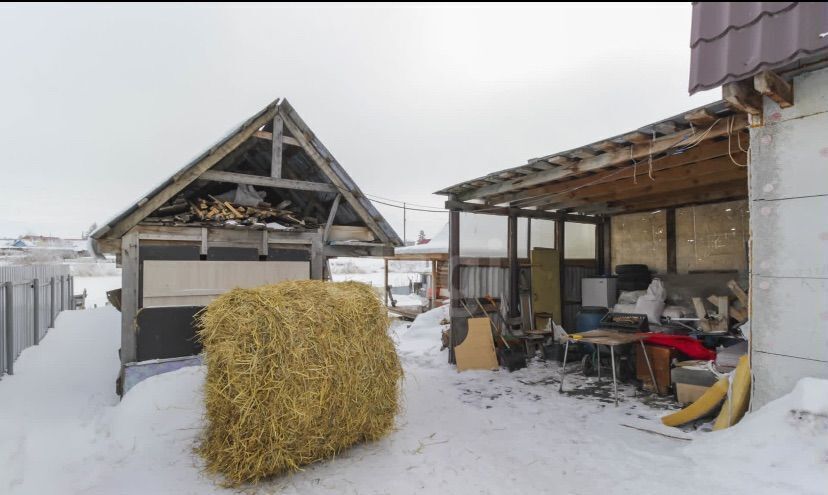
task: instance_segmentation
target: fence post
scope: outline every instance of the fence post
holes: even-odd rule
[[[56,295],[56,279],[53,275],[50,280],[50,328],[54,328],[55,322],[55,317]]]
[[[66,295],[65,297],[66,292],[65,287],[65,276],[61,274],[60,279],[60,310],[58,311],[62,312],[65,308],[65,303]]]
[[[5,291],[5,315],[6,319],[5,324],[5,330],[6,362],[7,373],[13,376],[14,352],[14,317],[13,319],[14,304],[13,291],[14,283],[9,281],[4,283]]]
[[[74,287],[74,278],[71,274],[68,277],[68,309],[75,310]]]
[[[33,344],[38,346],[40,338],[39,332],[40,326],[40,284],[39,279],[35,278],[33,282]]]

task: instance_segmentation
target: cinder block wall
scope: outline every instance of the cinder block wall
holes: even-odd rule
[[[798,76],[794,80],[794,106],[782,109],[768,98],[764,98],[764,126],[751,129],[750,202],[750,219],[752,244],[751,269],[752,331],[751,347],[754,378],[753,410],[789,392],[800,378],[808,376],[828,378],[828,68]]]

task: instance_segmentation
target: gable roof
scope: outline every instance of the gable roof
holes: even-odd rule
[[[292,106],[284,99],[277,99],[258,112],[176,172],[135,203],[114,217],[91,235],[94,240],[119,238],[161,206],[189,187],[197,187],[193,184],[208,171],[216,171],[242,156],[251,161],[266,161],[269,165],[270,155],[254,145],[261,130],[272,123],[278,115],[284,124],[284,134],[299,151],[283,154],[283,171],[297,179],[287,178],[283,182],[298,185],[300,190],[289,189],[286,193],[298,206],[307,207],[313,203],[333,201],[339,193],[342,200],[335,216],[336,224],[353,225],[357,224],[367,227],[381,243],[391,246],[401,245],[402,241],[390,225],[365,196],[350,176],[304,122]],[[260,177],[265,183],[269,177]]]

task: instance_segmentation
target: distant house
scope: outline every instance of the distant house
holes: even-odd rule
[[[723,100],[750,115],[749,196],[752,243],[750,262],[751,363],[754,376],[752,407],[758,407],[791,391],[798,379],[808,376],[828,378],[828,266],[826,262],[828,222],[828,88],[828,2],[694,2],[693,11],[689,92],[722,87]]]

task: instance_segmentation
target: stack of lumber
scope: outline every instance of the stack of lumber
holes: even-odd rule
[[[706,300],[716,307],[716,311],[712,312],[707,311],[701,298],[695,297],[692,299],[696,313],[700,319],[699,325],[701,330],[705,332],[726,332],[729,328],[730,319],[736,320],[740,324],[744,323],[748,318],[748,296],[746,292],[735,280],[730,280],[727,285],[733,296],[710,295]]]
[[[287,209],[291,201],[284,201],[274,207],[267,203],[263,202],[256,206],[246,206],[216,198],[208,194],[207,198],[197,198],[193,200],[187,200],[180,195],[171,202],[159,208],[153,216],[146,218],[145,223],[177,224],[232,225],[263,226],[268,223],[274,222],[287,227],[314,228],[318,226],[316,219],[308,218],[300,218],[299,214]]]

